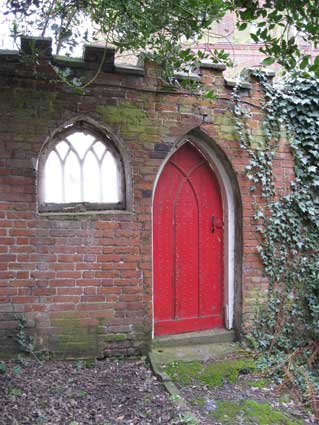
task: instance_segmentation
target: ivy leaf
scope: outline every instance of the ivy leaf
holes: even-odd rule
[[[248,25],[247,22],[244,22],[240,24],[239,23],[238,28],[241,32],[242,31],[246,29]]]
[[[207,90],[209,91],[206,91],[204,96],[206,97],[204,98],[211,99],[216,99],[216,95],[214,91],[212,90]]]
[[[309,56],[307,55],[305,56],[304,57],[300,63],[300,69],[305,69],[309,64]]]
[[[275,61],[276,60],[272,57],[268,57],[266,58],[262,61],[262,63],[265,67],[266,66],[272,65]]]

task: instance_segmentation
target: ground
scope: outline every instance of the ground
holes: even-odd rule
[[[85,425],[94,424],[103,425],[124,424],[128,425],[165,424],[181,424],[181,415],[161,383],[154,377],[145,361],[129,360],[124,361],[114,360],[106,360],[93,362],[82,361],[72,362],[27,362],[24,366],[14,363],[9,364],[5,373],[0,373],[0,425]]]
[[[234,358],[229,358],[210,361],[198,361],[186,362],[181,360],[162,365],[162,370],[170,377],[177,387],[181,397],[186,400],[197,420],[196,424],[208,425],[301,425],[317,423],[314,417],[303,409],[293,398],[291,393],[279,392],[275,383],[259,375],[255,367],[254,361],[249,358],[239,356]]]
[[[310,413],[305,411],[288,393],[279,393],[274,383],[258,374],[253,360],[240,354],[225,354],[225,350],[219,350],[219,354],[223,352],[223,358],[187,361],[179,360],[161,362],[168,359],[168,350],[163,350],[156,365],[152,359],[153,374],[147,359],[135,360],[121,360],[109,359],[98,361],[81,360],[66,362],[17,360],[0,364],[0,425],[145,425],[149,424],[180,425],[302,425],[317,423]],[[207,354],[202,348],[201,353]]]

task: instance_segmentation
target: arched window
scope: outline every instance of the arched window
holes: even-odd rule
[[[41,154],[39,167],[40,171],[39,180],[40,194],[39,211],[85,211],[109,209],[125,209],[125,180],[122,157],[109,136],[98,132],[86,123],[79,122],[59,133],[51,141]]]

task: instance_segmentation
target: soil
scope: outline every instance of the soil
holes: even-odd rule
[[[262,379],[258,376],[253,374],[240,375],[234,384],[225,382],[222,386],[210,386],[194,380],[188,385],[180,385],[176,382],[182,396],[187,402],[198,419],[200,425],[221,425],[225,424],[234,425],[298,425],[319,424],[310,411],[306,411],[294,397],[290,392],[279,392],[278,387],[272,382],[268,380]]]
[[[7,371],[0,373],[0,425],[84,425],[88,424],[107,425],[123,424],[127,425],[166,424],[181,424],[180,419],[182,415],[176,406],[170,399],[162,384],[154,377],[145,361],[137,360],[106,360],[89,363],[84,361],[70,362],[28,362],[22,366],[15,363],[7,364]]]

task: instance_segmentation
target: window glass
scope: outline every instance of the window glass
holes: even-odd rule
[[[61,163],[56,152],[52,151],[49,155],[46,162],[45,167],[45,201],[55,203],[63,203],[62,188],[62,168]]]
[[[96,156],[90,151],[87,155],[84,162],[83,168],[83,172],[86,177],[84,180],[84,199],[90,202],[103,202],[103,198],[101,196],[101,190],[103,183],[101,180],[100,169]]]
[[[67,155],[64,165],[64,190],[65,194],[64,198],[64,202],[68,203],[73,202],[80,202],[85,200],[82,195],[81,180],[81,169],[78,157],[73,151],[69,151]]]
[[[104,202],[117,202],[121,201],[121,196],[119,184],[119,178],[117,165],[115,159],[111,153],[107,152],[103,160],[101,170],[102,168],[102,182],[104,183],[102,187],[103,195]],[[114,183],[111,185],[107,184],[108,181],[112,181]]]
[[[124,203],[123,171],[122,162],[117,151],[108,138],[97,137],[93,134],[86,132],[76,131],[71,134],[69,129],[67,134],[64,138],[60,136],[56,143],[51,144],[51,151],[47,154],[44,166],[43,202],[47,204],[71,204],[78,203],[111,204],[116,207],[117,204],[123,207]]]

